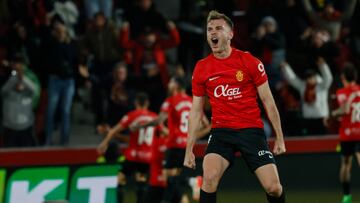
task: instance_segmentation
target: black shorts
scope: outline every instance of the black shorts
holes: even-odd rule
[[[219,129],[217,128],[212,130],[208,141],[208,145],[206,150],[206,154],[213,153],[218,154],[227,160],[232,165],[237,151],[240,151],[242,156],[246,163],[249,169],[253,172],[258,168],[264,165],[269,164],[275,164],[275,159],[269,148],[263,129],[257,128],[249,128],[236,130],[234,129],[225,129],[223,128]]]
[[[147,199],[149,203],[161,203],[165,189],[164,187],[152,186],[150,186],[148,190]]]
[[[165,155],[165,159],[163,165],[165,169],[180,168],[182,169],[185,156],[185,149],[177,148],[170,148],[166,150]]]
[[[122,165],[120,172],[124,173],[126,176],[130,176],[135,173],[138,172],[144,174],[148,174],[149,172],[149,164],[145,163],[132,161],[126,160]]]
[[[359,153],[360,151],[360,141],[345,141],[347,142],[342,141],[341,143],[340,141],[341,149],[341,154],[344,156],[348,156],[356,154],[354,153]]]

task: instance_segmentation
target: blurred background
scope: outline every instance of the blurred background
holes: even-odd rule
[[[0,111],[0,167],[4,168],[2,176],[0,171],[0,189],[5,189],[12,173],[24,167],[64,165],[71,171],[79,164],[95,164],[98,157],[94,148],[102,139],[105,132],[119,121],[121,117],[134,108],[134,99],[137,92],[144,91],[150,95],[151,110],[157,113],[167,94],[167,84],[171,76],[175,75],[187,78],[189,95],[191,91],[191,75],[197,61],[210,53],[206,40],[206,18],[209,11],[215,9],[229,16],[235,24],[232,46],[245,51],[249,51],[263,62],[269,78],[269,83],[281,116],[283,129],[287,140],[289,154],[278,158],[279,169],[294,198],[288,202],[305,202],[310,198],[295,200],[304,196],[315,197],[306,202],[339,202],[341,189],[338,178],[339,157],[336,152],[338,144],[337,135],[339,122],[328,114],[337,107],[335,91],[342,86],[340,76],[341,69],[351,64],[360,70],[360,2],[355,0],[184,0],[0,0],[0,84],[1,88]],[[243,164],[238,164],[229,173],[238,176],[239,184],[227,176],[224,181],[230,198],[233,191],[247,189],[253,197],[261,190]],[[315,89],[310,85],[313,77],[328,84],[319,104],[314,101]],[[354,171],[353,184],[359,201],[360,172]],[[265,133],[271,139],[273,134],[264,112]],[[200,162],[206,140],[198,145],[198,156]],[[307,84],[306,89],[301,89],[293,82],[294,78]],[[330,71],[325,74],[319,67],[319,63],[327,63]],[[206,114],[211,117],[211,110],[207,104]],[[243,202],[261,202],[265,199],[260,199]],[[16,79],[25,79],[23,84],[17,83]],[[231,198],[222,202],[238,202]],[[320,196],[325,199],[315,200]]]

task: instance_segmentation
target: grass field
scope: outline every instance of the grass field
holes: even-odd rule
[[[287,199],[287,203],[341,203],[341,197],[340,191],[307,191],[287,191],[286,194]],[[263,192],[259,191],[247,191],[225,190],[227,191],[222,191],[218,193],[218,203],[267,203],[266,198]],[[132,191],[128,191],[128,195],[125,199],[125,203],[135,203],[135,195]],[[353,191],[353,203],[360,203],[360,190],[355,190],[357,191]]]

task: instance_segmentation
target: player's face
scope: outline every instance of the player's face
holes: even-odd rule
[[[177,86],[177,85],[176,81],[172,78],[169,82],[168,84],[168,88],[169,94],[171,94],[176,90]]]
[[[220,53],[224,51],[230,47],[230,42],[233,36],[233,33],[231,29],[227,24],[225,20],[221,19],[214,19],[216,20],[211,20],[207,25],[207,40],[210,47],[214,53]]]

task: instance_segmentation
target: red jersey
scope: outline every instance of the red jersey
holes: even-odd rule
[[[194,96],[203,96],[208,95],[212,109],[212,128],[229,128],[233,129],[252,128],[263,128],[263,124],[260,115],[260,110],[257,101],[257,87],[267,82],[267,76],[265,72],[263,64],[257,58],[253,57],[250,53],[241,51],[233,48],[230,56],[224,59],[218,59],[212,54],[197,63],[193,73],[192,82],[192,92]]]
[[[336,94],[338,103],[341,106],[347,103],[351,104],[350,105],[349,112],[345,114],[341,117],[341,121],[339,129],[339,134],[341,142],[342,141],[359,141],[360,139],[360,86],[358,85],[353,85],[348,87],[347,87],[337,90]]]
[[[175,95],[168,98],[164,102],[161,107],[161,112],[166,112],[168,115],[168,121],[169,135],[167,143],[167,148],[186,148],[186,144],[188,128],[188,120],[191,107],[192,103],[192,98],[184,93],[179,93]]]
[[[124,154],[127,160],[141,162],[150,163],[152,156],[152,145],[153,141],[156,137],[157,133],[159,133],[159,126],[153,127],[155,126],[151,126],[144,128],[142,128],[136,131],[130,132],[130,138],[128,147],[125,151]],[[130,112],[122,118],[119,124],[123,128],[129,128],[130,125],[135,124],[143,124],[148,122],[156,118],[157,114],[147,110],[135,110]]]
[[[167,138],[165,137],[160,137],[154,141],[153,146],[153,152],[152,160],[150,164],[150,173],[149,184],[152,186],[162,187],[166,187],[166,179],[163,173],[163,161],[165,156],[164,154],[166,150],[166,142]]]

